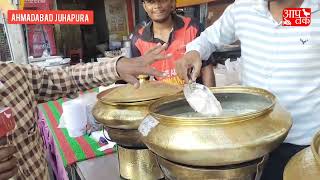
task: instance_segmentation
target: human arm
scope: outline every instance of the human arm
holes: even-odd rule
[[[201,70],[201,74],[202,82],[205,86],[210,87],[215,87],[216,85],[215,81],[215,77],[213,69],[213,65],[212,64],[208,64],[208,65],[202,68]]]
[[[16,152],[16,148],[12,146],[1,146],[2,143],[3,145],[2,141],[6,141],[6,138],[8,137],[3,137],[1,138],[0,139],[0,179],[8,179],[13,177],[18,171],[17,160],[14,156],[14,155]]]
[[[66,96],[73,97],[77,97],[77,92],[93,88],[103,84],[108,84],[112,83],[116,80],[121,79],[135,85],[136,87],[139,86],[139,82],[136,77],[141,74],[145,74],[157,76],[162,76],[162,73],[154,69],[149,65],[158,60],[167,58],[168,55],[162,55],[161,52],[168,46],[164,45],[158,45],[148,51],[145,55],[134,58],[117,58],[110,60],[97,63],[92,63],[81,65],[72,66],[65,69],[60,68],[52,70],[28,65],[21,66],[32,85],[33,91],[37,101],[42,102],[52,100]]]
[[[200,36],[188,44],[186,48],[186,53],[181,59],[177,61],[176,66],[177,74],[183,79],[187,82],[189,81],[188,73],[192,71],[189,69],[193,69],[191,75],[191,80],[195,81],[199,74],[200,76],[202,63],[201,60],[205,60],[209,59],[210,55],[220,47],[226,44],[231,44],[236,40],[235,29],[235,22],[233,13],[234,5],[234,4],[228,6],[221,17],[214,23],[203,31]]]

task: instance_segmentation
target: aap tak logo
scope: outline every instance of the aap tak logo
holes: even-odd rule
[[[283,10],[283,19],[282,17],[283,26],[309,26],[311,23],[311,8],[287,8]]]

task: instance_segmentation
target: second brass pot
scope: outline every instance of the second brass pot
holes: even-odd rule
[[[109,89],[99,93],[97,97],[98,101],[93,108],[92,113],[96,120],[101,123],[108,127],[112,128],[123,129],[138,129],[141,122],[148,113],[148,109],[150,104],[161,97],[175,94],[181,91],[183,87],[167,84],[162,82],[152,81],[145,81],[141,76],[140,82],[141,84],[139,88],[135,88],[131,85],[127,84],[122,86]]]
[[[318,132],[313,139],[311,146],[306,148],[299,152],[291,158],[287,165],[286,165],[283,177],[284,180],[299,180],[303,179],[310,180],[319,180],[320,178],[320,132]]]
[[[187,112],[195,114],[189,106],[182,94],[175,95],[157,100],[150,107],[150,115],[142,123],[139,128],[142,135],[142,139],[149,149],[158,155],[168,160],[182,164],[196,166],[216,166],[236,164],[253,160],[262,157],[270,152],[283,142],[287,135],[292,125],[291,116],[277,102],[275,97],[269,92],[262,89],[246,87],[225,87],[221,88],[213,88],[212,90],[221,104],[225,112],[230,108],[239,109],[246,109],[249,111],[238,114],[228,114],[216,117],[204,117],[198,114],[191,117],[179,115]]]

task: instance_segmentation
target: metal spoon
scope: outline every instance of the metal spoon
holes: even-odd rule
[[[216,98],[209,88],[203,85],[197,83],[191,80],[189,80],[187,84],[184,87],[184,94],[187,101],[192,108],[197,112],[203,115],[207,115],[210,116],[214,115],[219,116],[222,112],[222,108],[220,103]],[[189,77],[191,73],[189,74],[188,72]],[[190,77],[188,78],[191,79]]]

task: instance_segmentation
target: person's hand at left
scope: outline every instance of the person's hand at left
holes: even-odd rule
[[[157,44],[156,46],[150,49],[147,53],[142,56],[134,58],[126,58],[124,57],[117,61],[117,71],[121,79],[129,83],[134,85],[135,87],[139,87],[139,80],[136,78],[140,75],[147,75],[161,77],[165,76],[166,75],[162,72],[158,71],[152,67],[151,66],[155,61],[166,59],[171,57],[170,53],[166,55],[162,53],[167,47],[167,44]]]

